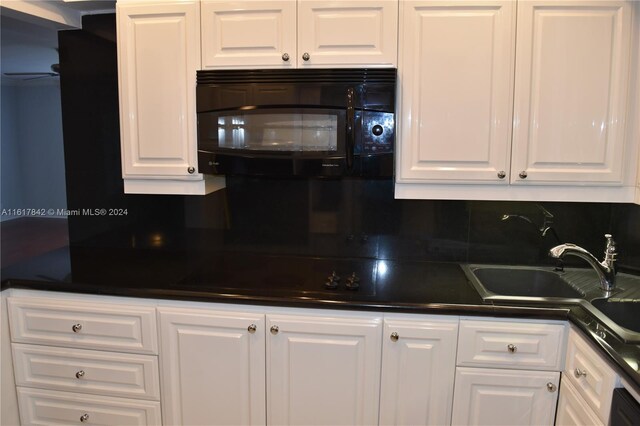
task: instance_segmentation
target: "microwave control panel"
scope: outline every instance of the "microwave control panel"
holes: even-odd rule
[[[384,154],[393,152],[395,136],[395,118],[393,113],[388,112],[364,111],[362,123],[362,142],[361,153],[367,155]]]

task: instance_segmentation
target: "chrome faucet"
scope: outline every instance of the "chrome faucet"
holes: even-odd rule
[[[561,259],[565,256],[577,256],[587,261],[596,271],[600,280],[600,288],[609,294],[615,289],[615,263],[617,254],[615,242],[611,234],[604,234],[607,241],[604,260],[601,262],[589,252],[583,248],[571,243],[567,243],[556,246],[549,251],[549,254],[552,258]]]

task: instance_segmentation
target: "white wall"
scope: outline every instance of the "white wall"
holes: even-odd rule
[[[2,100],[2,137],[0,151],[1,167],[1,184],[0,205],[2,209],[28,208],[37,209],[66,209],[66,195],[63,140],[59,81],[55,80],[39,82],[35,79],[33,84],[23,84],[15,86],[2,86],[1,94]],[[13,217],[3,214],[0,219],[4,221]]]

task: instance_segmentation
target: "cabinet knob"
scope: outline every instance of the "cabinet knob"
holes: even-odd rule
[[[252,334],[256,332],[257,328],[256,324],[252,324],[248,326],[248,332]]]
[[[587,374],[586,370],[583,370],[579,368],[576,368],[574,372],[574,374],[576,378],[585,377],[587,376]]]
[[[78,323],[79,324],[74,324],[72,327],[72,331],[75,333],[79,333],[82,329],[82,324]]]
[[[189,174],[193,174],[195,172],[195,168],[193,167],[188,167],[188,169],[187,170]]]
[[[399,334],[396,332],[392,332],[390,336],[391,341],[395,342],[398,341],[399,337]]]
[[[309,53],[305,52],[302,56],[302,58],[304,61],[308,61],[310,58],[310,57]]]
[[[512,344],[508,344],[507,347],[509,353],[515,353],[517,350],[517,346],[516,346]]]
[[[557,389],[556,385],[550,382],[548,382],[546,386],[548,391],[548,392],[552,393],[556,391]]]
[[[83,423],[88,421],[89,419],[89,415],[86,413],[81,416],[80,417],[80,422],[84,422]]]
[[[284,53],[282,56],[282,60],[286,62],[289,61],[290,57],[288,53]]]
[[[506,176],[506,172],[504,171],[499,171],[497,174],[498,178],[500,179],[504,179]]]
[[[78,370],[80,371],[76,372],[75,377],[79,379],[83,377],[84,377],[85,373],[83,370]]]
[[[519,177],[522,179],[526,179],[528,175],[526,171],[522,171],[519,173]]]
[[[279,330],[279,327],[276,325],[275,325],[270,328],[270,329],[271,334],[275,335],[278,334]]]

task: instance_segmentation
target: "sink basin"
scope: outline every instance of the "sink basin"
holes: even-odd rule
[[[640,301],[626,301],[601,299],[597,299],[590,302],[594,307],[619,326],[636,333],[640,333]]]
[[[500,299],[538,300],[551,298],[555,301],[582,298],[584,294],[574,288],[567,282],[558,273],[540,268],[531,268],[500,266],[482,266],[464,265],[463,270],[484,300]]]

